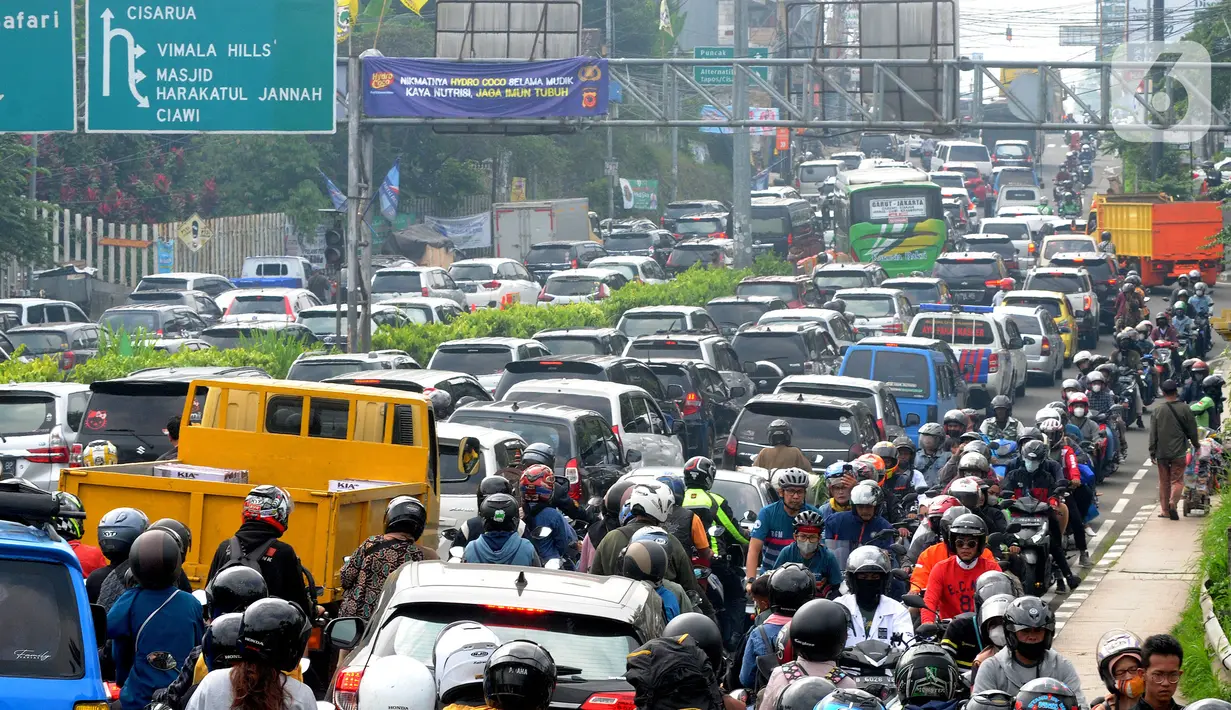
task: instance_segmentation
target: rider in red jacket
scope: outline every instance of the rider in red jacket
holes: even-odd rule
[[[982,556],[988,537],[986,524],[978,514],[968,513],[960,516],[950,525],[947,535],[947,542],[955,554],[936,564],[929,576],[925,594],[925,608],[921,612],[921,620],[925,623],[934,623],[938,618],[945,619],[952,618],[962,613],[977,611],[975,604],[975,583],[979,576],[988,571],[1000,571],[1000,565],[994,561]]]

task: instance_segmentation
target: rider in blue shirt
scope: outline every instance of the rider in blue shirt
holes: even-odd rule
[[[542,464],[535,464],[525,468],[520,481],[524,504],[524,517],[527,533],[534,545],[538,555],[543,562],[558,558],[569,562],[575,558],[577,535],[560,512],[551,505],[555,478],[552,469]],[[538,537],[538,532],[543,526],[551,529],[551,535],[544,538]]]
[[[794,542],[794,517],[805,509],[820,513],[818,509],[805,502],[806,491],[810,483],[809,474],[801,469],[793,467],[776,470],[771,481],[779,493],[780,500],[763,508],[758,515],[750,536],[749,547],[746,559],[746,585],[755,579],[759,571],[773,568],[779,552]]]
[[[794,518],[794,541],[777,555],[774,570],[792,562],[799,564],[811,571],[815,578],[819,594],[836,596],[844,577],[836,557],[830,551],[820,544],[820,540],[824,525],[824,519],[821,514],[806,509]]]

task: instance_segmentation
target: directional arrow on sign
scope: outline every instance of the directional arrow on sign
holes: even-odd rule
[[[148,98],[142,95],[136,85],[147,77],[144,73],[136,69],[136,59],[144,55],[145,51],[135,40],[131,33],[123,29],[112,29],[111,25],[114,15],[108,7],[101,15],[103,22],[103,77],[102,96],[110,96],[111,71],[111,50],[112,40],[117,37],[123,39],[127,44],[127,60],[128,84],[130,92],[136,100],[139,107],[146,108],[150,106]]]

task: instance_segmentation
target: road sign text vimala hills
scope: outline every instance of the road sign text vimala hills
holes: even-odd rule
[[[113,0],[87,0],[87,132],[135,132],[332,133],[335,128],[335,33],[333,4],[316,0],[217,0],[139,5]]]

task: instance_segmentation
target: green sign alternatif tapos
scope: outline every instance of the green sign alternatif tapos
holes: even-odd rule
[[[255,133],[332,133],[335,129],[335,17],[333,3],[320,0],[163,0],[149,6],[114,0],[87,0],[86,132],[184,133],[188,132]]]
[[[0,4],[0,133],[10,132],[17,133],[71,132],[76,130],[76,62],[74,42],[74,12],[72,0],[23,0]]]

